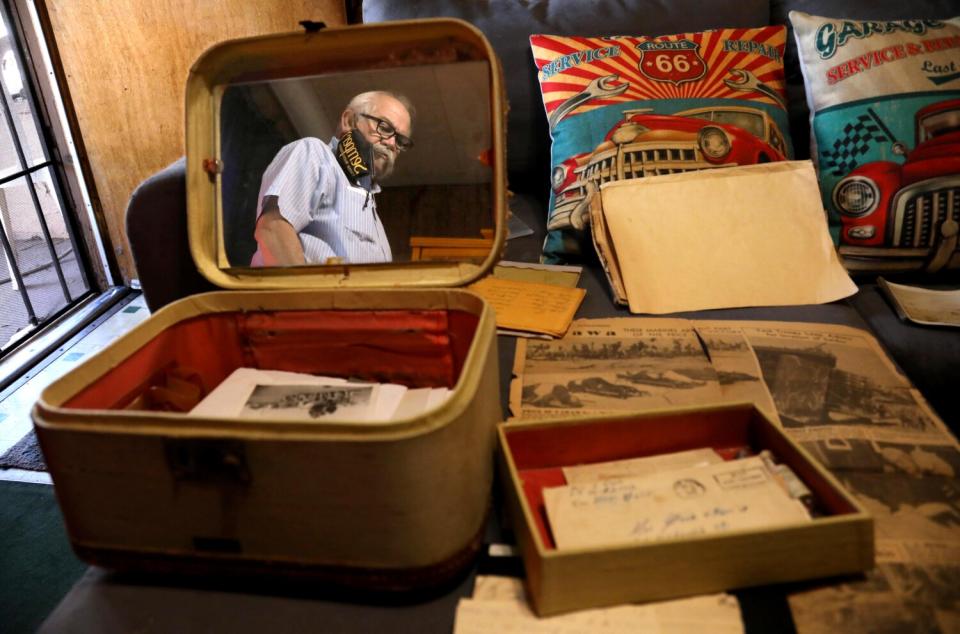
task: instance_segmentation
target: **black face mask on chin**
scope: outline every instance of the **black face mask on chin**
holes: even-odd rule
[[[374,149],[371,143],[367,141],[357,129],[349,129],[340,137],[336,152],[337,161],[351,183],[368,191],[372,190],[375,167],[374,162]]]

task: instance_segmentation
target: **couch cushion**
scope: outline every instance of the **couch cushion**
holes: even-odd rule
[[[194,294],[218,289],[198,272],[190,251],[187,226],[185,160],[181,159],[143,181],[134,191],[126,209],[126,222],[128,238],[141,285],[148,307],[152,312],[173,301]]]
[[[545,199],[549,190],[549,134],[537,84],[536,71],[530,52],[528,38],[533,33],[604,36],[634,33],[652,35],[730,27],[753,27],[769,23],[769,6],[767,0],[742,0],[735,2],[722,0],[603,0],[592,2],[577,0],[421,0],[417,2],[398,2],[394,0],[366,0],[363,4],[363,18],[365,22],[446,16],[463,19],[476,25],[491,42],[503,65],[510,108],[508,119],[508,167],[511,190],[533,192]]]
[[[960,230],[960,209],[953,199],[960,195],[960,17],[942,20],[867,21],[815,16],[794,11],[790,16],[798,44],[808,103],[814,112],[813,129],[823,202],[846,264],[853,270],[903,271],[924,269],[932,272],[951,266],[960,268],[960,250],[956,236]]]
[[[829,15],[867,20],[895,20],[913,18],[942,18],[957,14],[957,0],[926,0],[920,3],[911,3],[900,0],[856,0],[839,3],[834,0],[770,0],[771,24],[783,24],[788,27],[787,48],[785,64],[791,133],[797,158],[809,158],[809,111],[806,100],[795,40],[788,17],[789,12],[794,10],[817,15]]]

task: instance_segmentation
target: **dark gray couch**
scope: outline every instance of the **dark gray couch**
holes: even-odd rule
[[[610,0],[591,2],[572,0],[422,0],[415,2],[368,0],[362,4],[364,22],[443,16],[457,17],[475,24],[491,41],[503,65],[510,108],[508,118],[508,172],[513,212],[537,230],[533,236],[509,242],[506,258],[536,260],[544,233],[548,190],[550,141],[527,36],[534,33],[597,35],[674,33],[714,28],[788,24],[787,14],[792,8],[815,14],[873,19],[893,19],[911,17],[944,17],[957,13],[956,0],[935,0],[914,4],[885,0],[860,0],[840,3],[821,0]],[[714,318],[796,320],[847,324],[871,329],[903,370],[956,433],[960,423],[960,405],[951,390],[960,377],[960,331],[908,325],[898,320],[869,277],[858,280],[861,291],[851,299],[824,306],[784,307],[700,312],[694,316]],[[186,238],[184,164],[181,160],[146,180],[133,194],[127,212],[128,234],[147,303],[152,310],[186,295],[214,289],[192,266]],[[808,157],[808,113],[791,35],[786,59],[791,132],[798,158]],[[588,266],[583,279],[589,293],[578,317],[629,315],[613,305],[602,272],[595,266]],[[941,283],[958,283],[957,275],[932,280]]]

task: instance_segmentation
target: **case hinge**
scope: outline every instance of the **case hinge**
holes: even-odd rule
[[[211,182],[215,181],[217,175],[223,172],[223,163],[220,159],[214,158],[204,158],[202,164],[203,169],[207,174]]]
[[[319,32],[321,30],[326,28],[325,22],[320,21],[320,22],[308,20],[303,20],[298,23],[304,28],[306,33],[310,34]]]

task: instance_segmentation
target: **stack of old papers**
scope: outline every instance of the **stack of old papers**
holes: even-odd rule
[[[816,177],[810,161],[794,161],[665,175],[605,183],[591,204],[592,237],[617,302],[629,305],[630,312],[655,314],[731,307],[814,304],[834,301],[855,293],[856,287],[840,263],[828,230]]]
[[[689,634],[705,632],[720,634],[740,634],[743,630],[738,602],[735,597],[725,594],[708,595],[641,605],[626,605],[581,611],[539,619],[528,606],[520,580],[507,577],[477,576],[473,598],[462,598],[457,607],[454,634],[485,634],[500,632],[522,632],[526,634],[633,634],[639,632],[646,634]]]
[[[568,329],[587,291],[576,287],[582,268],[577,267],[511,262],[501,262],[495,269],[493,274],[471,285],[468,289],[481,296],[491,304],[495,310],[498,333],[519,336],[550,338],[562,336]]]
[[[551,531],[558,549],[593,547],[705,535],[732,530],[747,529],[810,521],[810,512],[800,498],[806,489],[794,490],[775,468],[769,455],[760,455],[725,461],[710,448],[665,455],[566,468],[564,473],[569,485],[544,489],[544,500]]]
[[[263,420],[325,421],[371,423],[406,420],[420,415],[444,403],[451,393],[448,388],[424,388],[410,389],[402,385],[355,382],[340,378],[281,371],[238,368],[213,390],[188,413],[192,416],[222,417]]]

